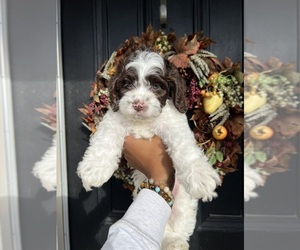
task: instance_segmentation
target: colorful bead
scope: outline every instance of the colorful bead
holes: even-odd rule
[[[139,188],[136,190],[139,192],[144,188],[146,188],[154,191],[160,195],[163,199],[165,199],[168,204],[172,207],[172,206],[174,202],[174,197],[171,191],[168,187],[163,184],[161,184],[157,181],[154,181],[151,177],[148,181],[148,179],[144,180],[145,181],[141,183]]]

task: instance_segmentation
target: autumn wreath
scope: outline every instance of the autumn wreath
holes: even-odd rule
[[[166,34],[160,30],[155,32],[151,26],[148,26],[146,31],[140,37],[134,36],[125,41],[118,50],[114,51],[111,56],[97,72],[95,81],[92,84],[90,94],[91,101],[89,105],[85,105],[79,109],[83,114],[83,125],[89,129],[91,133],[95,132],[97,126],[108,109],[110,105],[109,93],[107,86],[108,81],[112,75],[114,75],[116,66],[120,59],[141,47],[145,47],[162,55],[177,67],[180,73],[186,81],[187,89],[186,97],[189,105],[189,110],[187,114],[192,129],[199,146],[203,148],[210,162],[222,177],[228,173],[237,170],[237,166],[238,156],[241,152],[240,139],[244,129],[243,118],[243,87],[242,89],[243,77],[239,63],[236,64],[228,57],[221,61],[212,53],[206,49],[214,42],[209,38],[200,33],[196,33],[188,36],[177,37],[173,31]],[[131,181],[131,168],[122,160],[119,169],[115,172],[114,176],[125,181],[130,187]]]
[[[259,174],[262,180],[260,185],[264,185],[268,177],[274,173],[284,172],[288,170],[293,154],[297,153],[296,147],[297,139],[297,135],[300,131],[300,119],[298,107],[299,103],[298,96],[300,92],[299,86],[300,82],[300,73],[297,72],[293,63],[284,64],[279,58],[272,57],[264,62],[254,55],[246,52],[244,58],[245,70],[245,90],[244,94],[245,98],[244,110],[245,116],[244,158],[245,164],[249,166]]]

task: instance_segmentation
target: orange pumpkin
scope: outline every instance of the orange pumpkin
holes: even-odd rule
[[[256,126],[250,129],[249,134],[253,139],[258,140],[266,140],[272,137],[274,133],[272,129],[270,127],[263,125],[259,125],[261,126]]]
[[[212,131],[212,134],[214,138],[218,140],[222,140],[226,137],[228,133],[226,128],[224,126],[218,125],[214,127]]]

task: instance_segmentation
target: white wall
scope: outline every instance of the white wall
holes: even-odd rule
[[[43,104],[52,104],[56,101],[53,96],[55,92],[56,70],[56,0],[7,0],[7,22],[9,54],[9,62],[13,107],[12,116],[14,120],[13,129],[15,137],[15,149],[18,185],[18,198],[20,217],[21,244],[23,250],[48,250],[56,249],[56,192],[46,192],[39,181],[32,173],[32,169],[35,163],[40,160],[46,150],[51,146],[53,131],[41,125],[41,114],[34,109],[43,107]],[[4,243],[4,232],[8,232],[1,222],[2,239]],[[7,147],[1,137],[1,147]],[[15,248],[5,247],[5,250],[15,249],[20,250]],[[4,161],[0,156],[1,166]],[[0,126],[0,132],[4,128]],[[10,167],[6,164],[6,170]]]

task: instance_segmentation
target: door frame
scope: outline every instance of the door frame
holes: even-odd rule
[[[0,148],[2,149],[0,152],[0,196],[1,200],[0,227],[0,249],[7,249],[22,250],[21,228],[20,224],[19,199],[17,169],[15,143],[13,108],[12,91],[10,69],[8,34],[7,13],[7,0],[0,0],[0,71],[1,75],[0,82]]]
[[[57,98],[57,135],[56,139],[57,145],[57,177],[56,200],[57,204],[56,208],[57,218],[57,235],[56,239],[57,249],[69,250],[70,248],[69,218],[68,211],[68,190],[67,167],[66,138],[65,117],[64,86],[63,76],[62,59],[62,51],[61,28],[61,15],[60,0],[56,0],[56,41],[57,63],[57,76],[56,80]]]

